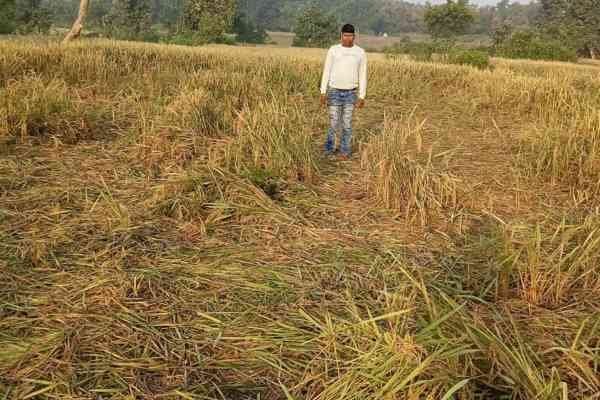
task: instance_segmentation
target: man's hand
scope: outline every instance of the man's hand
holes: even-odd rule
[[[325,94],[321,94],[320,99],[320,105],[324,107],[327,105],[327,95]]]
[[[363,99],[359,99],[357,103],[357,107],[358,109],[362,109],[365,105],[365,100]]]

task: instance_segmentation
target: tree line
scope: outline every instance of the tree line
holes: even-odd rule
[[[403,0],[90,0],[85,22],[89,28],[106,36],[122,39],[155,41],[162,37],[174,42],[193,44],[212,42],[230,42],[234,33],[235,40],[259,43],[267,40],[266,30],[283,31],[296,31],[297,45],[324,45],[337,31],[337,27],[342,21],[354,23],[364,33],[376,34],[429,33],[435,36],[449,36],[460,33],[489,35],[496,41],[506,40],[515,32],[527,31],[541,38],[550,38],[576,49],[583,55],[596,56],[600,53],[600,7],[597,0],[541,0],[528,5],[502,0],[495,6],[476,7],[465,0],[450,0],[439,6],[413,4]],[[71,25],[78,15],[81,0],[0,0],[0,33],[46,33],[52,26],[67,27]]]
[[[335,15],[338,21],[349,21],[360,27],[363,32],[375,34],[392,34],[425,32],[424,15],[428,6],[398,0],[198,0],[92,0],[89,7],[88,24],[96,28],[102,27],[111,30],[149,31],[152,24],[170,28],[187,23],[195,28],[197,22],[187,18],[195,13],[216,16],[215,24],[225,24],[230,30],[236,16],[262,29],[276,31],[292,31],[301,13],[310,8],[316,8],[328,15]],[[0,26],[4,31],[36,32],[45,31],[52,25],[67,26],[76,18],[79,0],[0,0],[1,15],[6,19]],[[496,23],[509,19],[519,25],[529,25],[538,7],[534,5],[523,5],[503,0],[504,5],[500,7],[471,7],[477,17],[470,33],[490,33]],[[204,21],[209,25],[213,22]]]

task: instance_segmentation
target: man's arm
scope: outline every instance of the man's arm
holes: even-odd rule
[[[367,85],[367,63],[366,52],[363,52],[359,66],[359,98],[356,105],[359,109],[363,108],[365,104],[366,91]]]
[[[359,99],[364,100],[366,96],[367,86],[367,59],[366,52],[364,52],[361,61],[359,68]]]
[[[323,105],[326,100],[325,96],[327,92],[327,88],[330,80],[330,76],[333,60],[332,49],[330,48],[327,53],[326,59],[323,71],[320,90],[321,94],[321,102]]]

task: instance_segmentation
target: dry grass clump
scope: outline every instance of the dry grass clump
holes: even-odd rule
[[[29,76],[22,80],[9,82],[5,88],[0,90],[4,99],[0,107],[0,137],[5,141],[36,139],[41,140],[52,138],[68,143],[74,143],[80,140],[105,138],[113,134],[117,126],[113,112],[108,106],[99,101],[90,103],[80,97],[80,93],[71,90],[62,79],[53,79],[48,82],[37,76]]]
[[[314,137],[310,127],[314,125],[314,117],[307,115],[306,110],[302,109],[293,103],[284,102],[274,99],[260,103],[255,109],[246,108],[240,112],[236,121],[236,133],[234,137],[226,151],[226,163],[239,172],[249,168],[259,168],[283,176],[304,181],[311,181],[317,173],[317,166],[315,157],[313,153],[314,145]]]
[[[558,217],[549,214],[546,219],[537,223],[525,222],[506,223],[498,219],[492,219],[486,222],[480,230],[467,237],[462,246],[465,253],[472,262],[463,273],[468,276],[469,285],[484,298],[496,301],[513,300],[527,304],[531,307],[542,307],[548,309],[557,309],[585,301],[585,297],[600,289],[598,265],[600,261],[599,256],[600,236],[598,215],[596,213],[585,217],[569,215]]]
[[[561,373],[556,368],[544,369],[544,362],[538,353],[528,345],[525,339],[509,313],[507,317],[510,322],[506,323],[496,323],[493,327],[484,325],[480,322],[467,325],[466,330],[475,348],[479,349],[484,355],[488,355],[490,359],[483,361],[483,366],[490,362],[488,374],[489,386],[494,389],[491,393],[496,396],[510,394],[518,399],[529,399],[533,398],[548,400],[568,398],[568,385],[562,379]]]
[[[555,226],[548,224],[534,226],[512,225],[504,227],[503,236],[504,248],[499,259],[501,271],[500,278],[501,291],[505,292],[512,286],[521,298],[531,304],[549,307],[555,307],[577,301],[579,296],[589,293],[593,293],[600,289],[600,272],[597,268],[600,264],[600,227],[597,216],[591,216],[579,223],[563,220]]]
[[[166,108],[165,112],[167,121],[177,128],[183,134],[199,135],[209,137],[216,137],[231,128],[232,117],[227,118],[223,103],[219,102],[211,93],[205,89],[196,89],[191,91],[182,91]]]
[[[457,182],[456,178],[436,166],[433,160],[440,155],[433,155],[433,150],[423,151],[421,132],[426,121],[418,123],[410,116],[402,120],[397,121],[386,119],[381,133],[371,138],[362,151],[361,158],[363,166],[368,172],[365,178],[365,182],[369,191],[379,201],[386,207],[396,209],[403,213],[406,218],[417,218],[421,224],[425,225],[432,213],[457,206]],[[414,145],[408,143],[414,141]]]
[[[194,231],[198,239],[206,238],[217,229],[231,230],[231,225],[254,224],[276,225],[290,223],[294,221],[293,213],[284,208],[277,198],[281,188],[276,186],[268,188],[249,178],[245,178],[217,168],[199,165],[190,167],[184,176],[179,175],[172,179],[153,188],[153,196],[143,204],[151,212],[158,216],[171,218],[183,224],[189,232]]]
[[[268,95],[263,82],[259,80],[248,80],[246,75],[237,72],[209,71],[201,71],[193,74],[182,82],[177,95],[173,99],[166,107],[166,122],[170,122],[183,133],[190,133],[215,137],[232,134],[235,126],[240,124],[241,120],[240,114],[246,109],[252,109],[259,103],[260,99]],[[285,96],[281,99],[285,102]]]
[[[595,110],[589,109],[586,114],[586,120],[568,121],[558,121],[553,124],[547,124],[540,127],[534,127],[526,134],[521,137],[520,164],[525,172],[533,176],[550,180],[553,184],[566,183],[571,187],[588,192],[586,197],[591,198],[598,192],[600,179],[600,114],[596,115]]]

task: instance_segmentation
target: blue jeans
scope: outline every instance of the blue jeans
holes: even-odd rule
[[[350,156],[351,152],[352,124],[352,117],[354,106],[357,98],[356,93],[356,89],[348,90],[342,90],[333,88],[329,88],[327,96],[328,98],[328,105],[330,120],[330,126],[328,130],[327,139],[325,147],[326,152],[333,152],[335,148],[336,133],[339,129],[341,124],[342,134],[340,144],[340,153]]]

